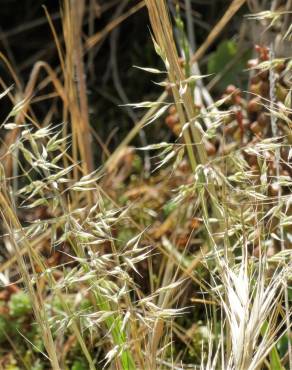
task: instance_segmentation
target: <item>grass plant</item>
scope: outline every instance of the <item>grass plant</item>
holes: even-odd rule
[[[277,370],[292,369],[291,326],[291,183],[291,59],[275,57],[276,42],[256,47],[257,59],[250,62],[248,92],[242,92],[234,86],[228,86],[222,97],[206,97],[205,75],[193,74],[194,66],[245,1],[235,0],[194,55],[184,32],[183,18],[177,13],[175,23],[170,12],[176,9],[166,0],[144,0],[151,26],[150,35],[155,50],[163,62],[163,71],[154,66],[139,69],[161,79],[155,82],[165,90],[157,100],[127,104],[132,108],[148,110],[111,154],[103,142],[108,160],[95,170],[93,132],[90,125],[87,86],[86,54],[115,27],[144,6],[142,2],[135,5],[100,31],[84,40],[82,25],[88,10],[85,1],[63,0],[61,9],[62,37],[57,32],[47,8],[45,12],[56,45],[60,66],[56,71],[42,60],[35,63],[26,86],[22,86],[8,59],[2,56],[16,83],[16,87],[3,85],[2,99],[10,99],[13,107],[0,127],[3,133],[0,173],[0,207],[2,242],[6,257],[0,268],[0,275],[3,291],[0,295],[0,343],[10,343],[13,360],[6,354],[0,362],[0,369],[69,369],[76,370],[91,369],[147,370],[182,369]],[[45,89],[51,82],[61,105],[62,124],[51,124],[50,111],[41,123],[34,108],[35,91]],[[150,128],[165,117],[176,138],[140,148],[128,147],[140,130]],[[251,14],[249,22],[263,21],[271,27],[280,22],[286,23],[286,15],[291,13],[286,9],[280,12],[273,10]],[[144,177],[139,152],[151,152],[152,171],[149,178]],[[290,28],[284,27],[280,35],[286,43]],[[38,82],[41,70],[45,70],[47,77]],[[200,107],[196,102],[198,89],[202,99]],[[191,18],[188,14],[188,30],[191,26]],[[186,1],[185,7],[190,10],[190,2]]]

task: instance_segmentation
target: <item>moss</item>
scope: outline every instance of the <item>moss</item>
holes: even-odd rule
[[[29,297],[27,293],[21,291],[12,295],[10,300],[9,303],[10,315],[14,317],[19,317],[27,315],[32,313],[32,304]]]
[[[6,339],[5,332],[8,332],[9,328],[8,321],[6,317],[2,315],[0,315],[0,343],[3,343]]]
[[[165,217],[167,217],[177,208],[177,204],[175,203],[171,200],[167,202],[163,207],[163,213]]]
[[[83,361],[79,360],[75,360],[71,368],[71,370],[88,370],[88,367],[85,360]]]

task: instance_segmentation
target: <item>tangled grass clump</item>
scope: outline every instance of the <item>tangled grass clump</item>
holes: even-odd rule
[[[129,135],[133,136],[142,128],[153,125],[162,118],[172,131],[174,139],[137,148],[129,147],[123,142],[101,167],[92,172],[93,160],[88,143],[86,114],[87,102],[81,99],[84,85],[78,40],[66,39],[68,51],[76,41],[76,60],[65,60],[70,65],[75,63],[80,85],[74,86],[73,74],[68,77],[72,84],[54,82],[63,98],[65,110],[75,105],[72,125],[38,125],[29,111],[31,94],[15,105],[1,126],[1,130],[8,132],[0,179],[0,209],[2,239],[5,259],[0,267],[0,276],[3,289],[0,294],[0,343],[9,343],[13,351],[3,350],[4,360],[0,364],[4,369],[124,369],[219,369],[242,370],[265,369],[288,369],[292,362],[291,339],[291,185],[291,59],[274,57],[274,44],[256,47],[256,58],[248,62],[249,86],[247,93],[230,84],[218,100],[213,99],[204,85],[205,76],[201,75],[185,36],[182,19],[177,13],[176,26],[183,36],[176,41],[166,1],[144,0],[151,20],[153,46],[164,64],[165,72],[152,68],[140,68],[145,71],[166,77],[159,85],[167,89],[157,101],[128,104],[129,108],[149,108],[147,113]],[[145,176],[139,150],[147,153],[152,172]],[[64,28],[71,31],[70,17],[77,9],[69,7],[65,9]],[[270,12],[257,15],[269,19],[273,14],[277,23],[283,14]],[[234,0],[227,14],[231,14],[244,2]],[[76,126],[79,119],[82,124],[82,135],[76,137]],[[14,91],[9,88],[0,95],[3,99]]]

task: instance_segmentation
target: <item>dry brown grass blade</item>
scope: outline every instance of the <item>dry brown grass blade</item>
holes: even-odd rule
[[[83,58],[82,31],[82,23],[85,3],[84,0],[82,1],[71,0],[72,13],[72,17],[77,20],[74,29],[74,47],[76,54],[75,58],[76,62],[76,70],[78,82],[78,95],[80,107],[80,112],[81,120],[80,124],[83,138],[84,142],[85,152],[85,157],[87,169],[87,173],[92,172],[94,168],[93,163],[93,155],[91,147],[91,141],[92,143],[91,135],[88,110],[87,91],[86,85],[84,63]]]
[[[70,114],[72,127],[73,160],[78,161],[78,152],[80,152],[84,173],[90,173],[93,169],[93,158],[91,148],[91,135],[89,127],[86,86],[84,75],[83,55],[81,37],[81,30],[84,7],[83,1],[78,2],[78,6],[74,1],[64,1],[63,28],[66,51],[64,84],[68,99],[69,105],[68,110]],[[75,169],[75,177],[78,177]],[[77,77],[77,84],[74,78]]]
[[[15,83],[19,90],[23,89],[20,81],[13,67],[5,55],[0,51],[0,60],[2,60],[7,68],[12,77],[15,82]]]
[[[240,8],[247,1],[245,0],[233,0],[229,7],[220,20],[214,27],[208,36],[205,41],[199,48],[191,58],[191,62],[193,63],[201,59],[207,50],[219,35],[223,29]]]
[[[65,75],[65,70],[64,53],[61,46],[60,41],[58,37],[57,32],[54,26],[51,15],[49,13],[46,7],[43,4],[43,8],[51,30],[54,40],[57,50],[60,63],[60,66],[62,70],[63,75]]]
[[[141,1],[126,12],[106,25],[103,30],[98,32],[87,39],[85,46],[87,50],[93,47],[105,37],[116,27],[120,24],[130,16],[134,14],[145,6],[145,2]]]

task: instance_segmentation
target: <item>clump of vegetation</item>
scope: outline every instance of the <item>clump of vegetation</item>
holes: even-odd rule
[[[60,68],[55,70],[47,62],[38,61],[34,66],[29,80],[19,99],[19,86],[4,86],[1,99],[11,99],[13,106],[1,125],[3,149],[0,171],[0,208],[3,254],[1,267],[0,317],[1,369],[68,369],[72,370],[117,369],[288,369],[292,367],[291,320],[291,151],[291,58],[281,54],[284,45],[291,40],[291,27],[287,26],[290,13],[284,3],[259,13],[262,5],[257,0],[250,3],[252,14],[244,21],[265,28],[269,40],[256,45],[250,40],[246,49],[239,53],[240,44],[224,38],[218,48],[212,52],[207,66],[199,64],[211,45],[231,19],[244,4],[243,0],[234,0],[203,44],[196,50],[191,1],[185,1],[183,7],[173,2],[146,0],[126,10],[127,2],[116,5],[116,16],[103,30],[91,35],[84,42],[82,25],[87,14],[91,31],[94,25],[85,1],[63,1],[62,13],[63,40],[58,34],[49,12],[45,9],[60,61]],[[138,103],[129,102],[118,73],[116,55],[112,56],[114,84],[128,114],[136,123],[112,153],[90,126],[86,75],[92,75],[93,54],[84,55],[124,19],[145,6],[149,17],[153,47],[163,64],[139,67],[141,74],[151,73],[163,93],[159,98]],[[55,90],[54,96],[62,106],[64,124],[50,124],[57,105],[50,109],[44,121],[40,121],[34,108],[37,79],[41,68],[49,75],[37,88],[43,88],[51,81]],[[162,142],[147,132],[158,123],[166,135]],[[95,154],[91,136],[95,136],[104,152]],[[129,145],[138,133],[142,144],[138,147]],[[1,56],[16,80],[16,75],[8,59]],[[134,109],[148,109],[140,120]],[[246,65],[241,77],[233,77]],[[117,42],[113,36],[111,44],[114,51]]]

